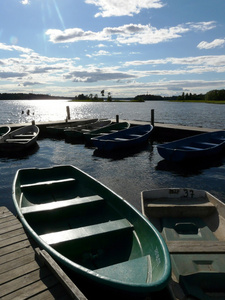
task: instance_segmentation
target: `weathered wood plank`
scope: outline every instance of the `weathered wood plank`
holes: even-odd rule
[[[221,253],[225,253],[225,241],[183,241],[179,240],[181,241],[166,241],[169,251],[171,254],[180,253],[217,253],[217,254]]]
[[[7,238],[9,239],[5,239],[2,241],[0,241],[0,248],[14,244],[18,242],[19,242],[23,241],[27,239],[27,237],[25,233],[11,237]]]
[[[13,215],[12,212],[11,212],[5,207],[0,207],[0,218],[4,218],[4,217]]]
[[[39,251],[41,250],[37,249],[37,252],[48,266],[60,281],[65,287],[66,289],[73,299],[82,300],[88,300],[78,288],[63,271],[59,266],[45,250]]]
[[[21,224],[20,224],[17,222],[13,223],[15,224],[10,223],[12,224],[8,224],[8,226],[5,226],[4,228],[4,226],[0,228],[0,235],[14,230],[21,228]]]
[[[2,256],[0,256],[0,267],[1,269],[1,264],[4,264],[19,258],[27,255],[33,253],[33,251],[34,251],[32,247],[28,247],[20,249],[18,251],[12,252],[8,254],[6,254]],[[1,254],[1,249],[0,252]]]
[[[0,242],[6,239],[12,238],[13,237],[18,236],[22,234],[24,234],[24,229],[22,228],[18,228],[18,229],[8,232],[0,234]]]
[[[40,268],[40,267],[36,261],[34,259],[34,253],[27,255],[24,257],[22,257],[17,260],[12,261],[1,265],[0,274],[0,284],[2,284],[10,280],[12,280],[16,278],[17,277],[22,276],[22,275],[37,269]]]
[[[19,242],[2,248],[1,249],[0,254],[1,256],[15,251],[25,248],[30,246],[30,242],[27,240],[26,240]]]
[[[42,292],[38,294],[33,296],[32,299],[33,300],[53,300],[57,299],[64,300],[68,300],[72,298],[66,293],[65,294],[65,290],[61,284],[59,284],[55,286],[54,287]]]
[[[54,286],[57,285],[58,281],[57,280],[54,276],[49,276],[45,278],[41,282],[40,280],[13,292],[1,298],[3,300],[10,300],[19,299],[21,300],[29,298],[41,292],[48,290],[49,288]]]
[[[0,293],[0,298],[5,300],[10,299],[32,299],[37,300],[42,299],[48,300],[58,299],[63,300],[72,299],[68,292],[56,276],[52,272],[37,256],[33,248],[37,246],[34,240],[28,238],[20,221],[5,207],[0,207],[0,286],[1,284]]]
[[[40,280],[40,273],[39,269],[19,277],[13,280],[7,282],[1,285],[0,293],[0,297],[6,296],[6,295],[11,293],[15,291],[16,289],[20,289],[27,285],[32,284],[37,281]],[[42,268],[42,270],[41,274],[42,278],[49,276],[50,272],[46,267],[44,268]]]

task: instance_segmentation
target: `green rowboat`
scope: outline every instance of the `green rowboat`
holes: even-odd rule
[[[144,296],[163,289],[167,285],[171,272],[169,252],[161,236],[152,224],[139,212],[126,201],[111,190],[87,174],[73,166],[65,165],[42,169],[31,168],[18,170],[15,176],[13,184],[13,199],[18,216],[25,228],[38,243],[40,247],[48,251],[56,261],[77,276],[94,284],[106,289],[135,296],[139,295]]]

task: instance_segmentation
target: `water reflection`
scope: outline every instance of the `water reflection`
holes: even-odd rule
[[[21,151],[9,152],[0,152],[0,161],[5,162],[9,159],[20,160],[24,159],[28,159],[31,155],[35,154],[39,149],[39,147],[38,142],[31,147],[20,152]]]
[[[203,173],[203,171],[212,168],[217,168],[225,164],[225,159],[224,155],[220,155],[214,159],[207,159],[190,162],[179,163],[171,162],[164,160],[159,161],[156,167],[154,168],[157,170],[171,172],[177,175],[183,176],[186,177],[194,175],[199,175]]]
[[[128,157],[134,157],[141,153],[141,152],[148,151],[152,152],[151,151],[153,148],[149,141],[148,143],[143,144],[138,147],[134,147],[131,149],[122,149],[118,151],[108,152],[99,151],[98,149],[95,149],[93,153],[93,156],[104,158],[108,158],[112,160],[111,161],[121,160]]]

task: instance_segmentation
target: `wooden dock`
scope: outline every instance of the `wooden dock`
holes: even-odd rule
[[[61,299],[59,300],[74,299],[85,300],[86,298],[46,251],[39,249],[33,240],[28,237],[25,232],[20,221],[5,207],[0,207],[0,299],[4,300],[13,299],[33,299],[38,300],[49,299]]]

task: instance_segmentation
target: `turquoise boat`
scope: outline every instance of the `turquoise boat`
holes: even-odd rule
[[[99,136],[103,136],[108,134],[117,132],[121,130],[127,129],[130,127],[130,123],[126,122],[120,122],[122,123],[117,122],[119,123],[114,123],[104,127],[94,130],[91,131],[87,133],[84,133],[84,136],[87,143],[91,143],[91,138],[93,138]]]
[[[34,238],[41,248],[45,249],[59,264],[84,281],[98,286],[101,292],[106,289],[109,297],[110,291],[134,297],[139,295],[144,296],[163,289],[168,283],[171,271],[170,258],[166,244],[154,226],[138,211],[130,204],[114,192],[92,177],[74,166],[64,165],[41,169],[34,168],[17,170],[13,184],[13,200],[18,216],[28,233]]]
[[[225,204],[208,192],[203,190],[199,190],[187,188],[166,188],[164,189],[144,191],[141,194],[141,200],[142,212],[158,230],[162,235],[169,249],[171,255],[172,269],[172,278],[168,286],[174,299],[180,300],[187,299],[212,300],[225,299],[225,229]]]

